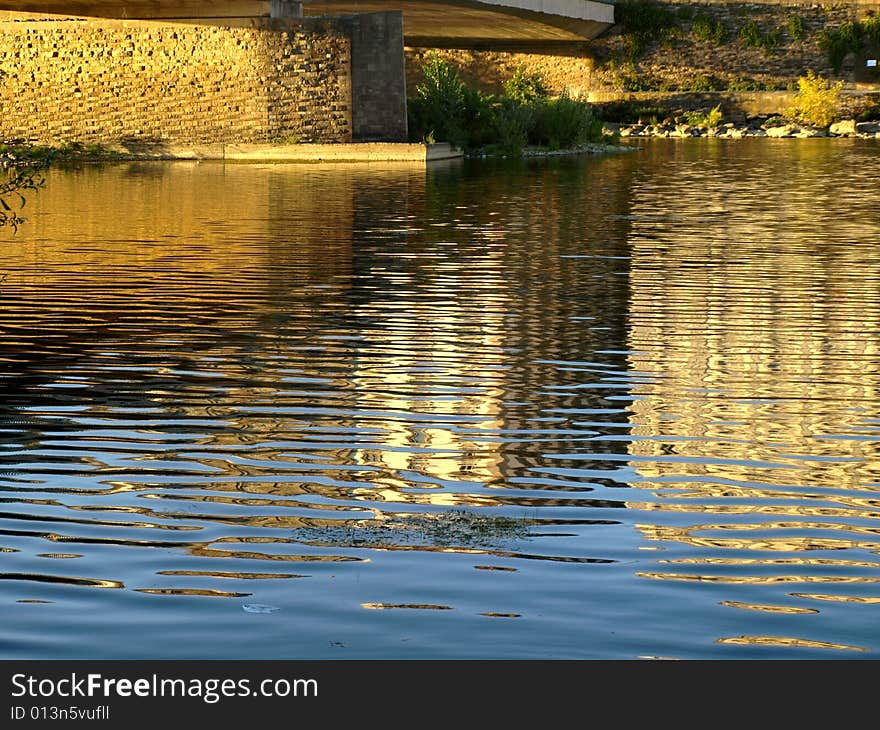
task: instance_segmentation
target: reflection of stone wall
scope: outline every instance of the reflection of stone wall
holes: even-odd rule
[[[824,160],[829,150],[803,149],[786,153],[797,156],[799,167],[769,161],[763,171],[753,158],[734,165],[722,157],[709,173],[692,171],[688,185],[681,185],[680,150],[667,157],[669,171],[634,196],[631,212],[630,368],[651,376],[633,389],[631,455],[646,488],[676,488],[720,496],[753,496],[795,486],[863,490],[880,479],[880,465],[872,418],[879,400],[880,308],[870,282],[880,275],[880,262],[857,243],[874,235],[873,223],[859,212],[836,224],[841,188],[825,190],[824,180],[843,177],[852,161],[833,164]],[[810,191],[809,205],[800,200],[784,207],[769,199],[761,209],[762,190],[792,188]],[[674,196],[676,213],[670,222],[656,212]],[[837,238],[826,234],[832,227],[844,232]],[[788,179],[797,167],[797,182]],[[859,200],[852,187],[849,200]]]
[[[346,33],[324,21],[304,21],[280,30],[105,20],[33,20],[0,23],[0,67],[2,71],[0,132],[5,138],[18,137],[56,144],[65,140],[102,144],[128,138],[169,142],[246,142],[297,141],[343,142],[351,140],[350,42]]]

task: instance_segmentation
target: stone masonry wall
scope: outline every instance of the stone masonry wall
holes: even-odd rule
[[[350,42],[346,33],[329,22],[304,21],[273,28],[238,28],[130,21],[94,20],[39,20],[0,23],[0,133],[5,139],[21,138],[51,145],[67,141],[86,143],[146,142],[153,143],[349,142],[351,138]]]

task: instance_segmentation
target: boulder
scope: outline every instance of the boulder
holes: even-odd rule
[[[863,122],[855,125],[855,131],[860,134],[877,134],[880,130],[880,121],[873,121],[869,122]]]
[[[791,137],[801,130],[796,125],[790,124],[786,124],[787,125],[769,127],[765,130],[768,137],[777,138]]]
[[[829,133],[834,136],[854,136],[856,133],[856,122],[852,119],[834,122],[829,128]]]

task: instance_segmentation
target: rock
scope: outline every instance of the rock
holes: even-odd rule
[[[801,130],[795,125],[787,124],[782,126],[775,126],[766,129],[766,136],[774,138],[780,138],[791,137]]]
[[[824,130],[809,127],[805,127],[797,130],[794,136],[797,138],[811,138],[822,137],[827,136]]]
[[[855,131],[861,134],[877,134],[880,130],[880,121],[873,121],[869,122],[863,122],[855,125]]]
[[[829,133],[834,136],[854,136],[856,133],[856,122],[852,119],[837,122],[831,125],[829,129]]]
[[[753,137],[768,137],[766,130],[760,129],[749,129],[746,136]]]

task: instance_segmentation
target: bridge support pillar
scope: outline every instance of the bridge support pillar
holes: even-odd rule
[[[270,0],[270,18],[299,18],[303,17],[303,3],[297,0]]]

